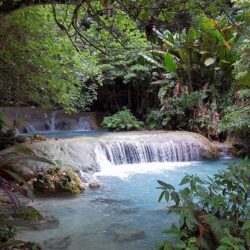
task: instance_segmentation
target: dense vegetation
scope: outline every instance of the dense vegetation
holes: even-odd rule
[[[249,162],[243,162],[239,164],[232,164],[226,171],[222,171],[206,180],[192,175],[186,175],[180,182],[181,189],[178,191],[171,185],[158,180],[160,186],[159,188],[163,190],[160,196],[159,201],[164,197],[170,206],[170,211],[179,213],[179,225],[173,224],[170,230],[163,231],[167,235],[172,236],[171,240],[167,240],[159,244],[159,249],[163,250],[178,249],[214,249],[223,250],[230,249],[234,250],[238,249],[240,250],[249,249],[250,245],[250,223],[249,196],[250,188],[249,184],[250,168]]]
[[[240,135],[243,139],[249,137],[249,28],[249,5],[247,1],[176,1],[169,4],[162,1],[142,1],[117,1],[93,1],[86,3],[68,5],[36,6],[19,9],[22,3],[33,5],[37,1],[1,1],[0,10],[2,12],[0,34],[0,64],[1,105],[33,105],[51,108],[60,107],[69,112],[87,110],[117,112],[124,106],[129,107],[136,116],[145,120],[148,127],[155,128],[180,129],[195,131],[214,139],[224,132]],[[18,10],[11,12],[12,8]]]
[[[152,129],[189,130],[203,134],[210,139],[225,139],[229,136],[233,142],[249,144],[250,134],[250,40],[249,36],[250,30],[249,0],[221,0],[217,1],[195,0],[179,0],[175,1],[149,0],[128,1],[112,0],[77,1],[21,0],[0,0],[0,106],[25,106],[30,105],[47,108],[62,108],[69,113],[88,110],[115,114],[105,117],[102,123],[103,127],[112,130],[125,130],[138,129],[144,126]],[[171,209],[180,214],[179,224],[164,232],[175,236],[161,243],[158,249],[246,249],[250,247],[249,204],[249,162],[241,165],[233,165],[226,171],[218,173],[213,179],[204,180],[194,176],[185,176],[179,184],[185,187],[178,191],[173,186],[159,181],[161,192],[160,200],[164,197],[175,204]],[[17,173],[9,171],[8,163],[26,158],[49,162],[23,149],[0,155],[0,189],[4,191],[15,205],[20,206],[18,198],[12,190],[27,196],[29,190],[28,185]],[[13,240],[16,232],[12,227],[2,227],[0,231],[0,241],[5,243]],[[0,114],[1,149],[10,143],[1,143],[13,135],[1,132],[4,122]],[[21,188],[18,183],[25,184]],[[249,148],[245,149],[243,156]]]
[[[105,117],[102,123],[102,127],[107,129],[116,131],[123,130],[129,130],[138,129],[142,127],[143,126],[143,122],[137,120],[133,115],[130,110],[125,107],[124,107],[122,111],[118,112],[115,114],[114,115]]]

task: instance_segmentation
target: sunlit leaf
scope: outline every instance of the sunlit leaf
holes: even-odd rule
[[[209,66],[215,63],[216,61],[216,59],[214,58],[207,58],[204,63],[206,65],[204,66]]]

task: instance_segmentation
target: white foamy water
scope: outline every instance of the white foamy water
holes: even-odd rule
[[[105,163],[107,164],[103,164],[101,168],[101,172],[96,173],[95,176],[110,176],[117,177],[121,179],[126,179],[130,177],[131,175],[153,173],[158,174],[163,172],[175,170],[181,167],[187,167],[191,165],[193,166],[199,163],[197,162],[156,162],[146,163],[132,164],[112,165],[107,162]]]

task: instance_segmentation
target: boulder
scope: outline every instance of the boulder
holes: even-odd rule
[[[89,184],[89,187],[93,189],[101,188],[100,187],[100,183],[96,182],[93,182]]]
[[[42,245],[44,248],[45,249],[50,250],[48,249],[59,250],[63,250],[68,249],[71,244],[72,240],[70,235],[65,237],[59,238],[52,238],[43,242]]]
[[[36,179],[33,183],[33,185],[35,193],[42,195],[58,195],[67,194],[72,195],[79,194],[82,190],[83,192],[84,188],[83,184],[77,174],[71,169],[62,169],[58,167],[53,167],[55,168],[50,168],[45,171],[38,174]]]

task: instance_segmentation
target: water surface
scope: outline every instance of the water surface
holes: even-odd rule
[[[217,160],[215,161],[183,162],[173,163],[169,162],[161,163],[154,163],[112,166],[110,169],[106,168],[99,174],[98,178],[101,182],[101,188],[97,190],[86,190],[80,195],[74,198],[49,198],[37,199],[34,205],[41,210],[48,214],[52,215],[60,221],[59,228],[40,231],[26,231],[18,236],[22,239],[36,241],[46,244],[45,249],[99,250],[153,250],[156,243],[164,239],[161,231],[170,227],[172,223],[177,221],[176,215],[167,213],[166,202],[157,203],[160,192],[156,187],[158,179],[169,183],[177,187],[182,177],[186,174],[196,174],[202,177],[209,176],[226,167],[224,163],[229,161],[223,160]],[[137,233],[135,240],[132,236]],[[65,237],[64,241],[58,240]]]

